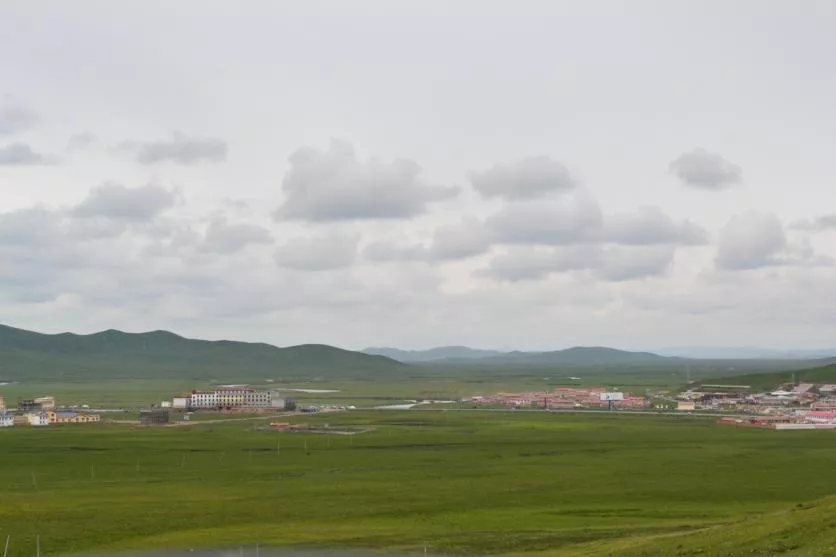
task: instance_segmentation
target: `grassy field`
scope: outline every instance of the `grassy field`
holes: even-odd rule
[[[291,388],[337,390],[332,393],[308,393],[285,390],[285,395],[304,403],[352,404],[365,407],[395,403],[408,399],[454,399],[500,392],[519,392],[551,389],[559,385],[609,386],[642,394],[648,389],[653,391],[678,387],[684,379],[683,375],[668,371],[644,371],[640,373],[619,373],[603,370],[588,370],[578,373],[579,380],[568,379],[566,371],[542,370],[509,375],[495,374],[489,370],[483,373],[423,370],[417,375],[388,380],[368,380],[348,379],[313,381],[276,381],[269,383],[259,380],[250,380],[251,384],[263,388],[274,388],[280,390]],[[0,386],[0,393],[11,407],[18,398],[55,396],[60,404],[87,404],[95,408],[122,408],[133,409],[163,400],[170,400],[172,396],[195,389],[207,388],[214,384],[206,381],[151,379],[147,380],[131,379],[127,380],[80,381],[76,382],[26,381]]]
[[[254,423],[236,422],[177,428],[146,429],[123,426],[57,426],[41,429],[11,428],[0,431],[0,538],[12,534],[11,556],[34,555],[36,534],[46,556],[96,549],[132,549],[253,545],[355,548],[446,554],[641,555],[752,555],[829,555],[836,546],[836,502],[826,497],[836,493],[834,432],[739,429],[695,418],[565,414],[434,411],[355,412],[293,417],[297,423],[374,426],[375,432],[349,437],[257,431]]]

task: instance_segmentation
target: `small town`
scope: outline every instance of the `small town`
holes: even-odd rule
[[[613,390],[603,386],[589,387],[572,387],[562,386],[546,391],[477,395],[463,399],[459,402],[481,408],[494,406],[516,409],[555,411],[606,410],[620,412],[672,412],[686,414],[697,412],[703,415],[716,415],[720,423],[781,429],[823,429],[836,428],[836,384],[786,383],[769,392],[752,392],[751,386],[728,384],[703,384],[676,394],[641,395]],[[136,420],[113,420],[119,423],[135,423],[148,426],[170,424],[172,412],[186,422],[194,412],[215,412],[227,414],[264,414],[290,412],[313,413],[320,411],[355,409],[355,406],[335,405],[325,406],[297,405],[295,400],[284,396],[276,389],[259,389],[243,384],[217,386],[212,390],[192,390],[140,409]],[[0,427],[24,426],[39,427],[64,424],[94,424],[104,422],[101,413],[114,410],[91,411],[86,405],[60,406],[53,396],[45,396],[31,399],[19,399],[14,409],[7,408],[6,402],[0,396]],[[397,405],[377,408],[401,408]]]
[[[515,408],[537,408],[547,410],[593,409],[662,411],[671,410],[684,413],[699,412],[708,414],[713,413],[721,417],[720,422],[748,426],[771,427],[775,429],[823,429],[836,428],[836,384],[789,383],[778,386],[775,390],[766,392],[753,392],[749,385],[704,384],[694,388],[690,388],[672,397],[660,395],[656,397],[642,396],[621,392],[615,392],[604,387],[559,387],[549,391],[518,393],[499,393],[494,395],[474,396],[464,401],[479,406],[505,406]]]

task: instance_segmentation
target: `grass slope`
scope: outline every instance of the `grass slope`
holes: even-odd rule
[[[783,548],[795,555],[827,555],[836,535],[833,499],[821,499],[836,492],[832,471],[836,463],[836,431],[781,432],[720,426],[694,418],[518,413],[412,411],[408,412],[365,412],[297,417],[293,421],[375,426],[376,431],[356,437],[332,437],[254,431],[247,422],[161,429],[129,429],[113,426],[74,426],[1,430],[0,537],[12,534],[11,557],[33,555],[36,533],[46,555],[97,549],[135,549],[253,545],[306,546],[421,552],[425,546],[434,554],[513,554],[536,551],[552,555],[770,555]]]
[[[48,335],[0,325],[0,380],[120,378],[210,378],[303,377],[390,374],[405,368],[404,364],[381,356],[373,356],[322,345],[304,345],[280,348],[266,344],[225,341],[209,341],[189,339],[164,331],[133,334],[113,330],[87,335],[64,334]]]
[[[711,378],[699,382],[703,384],[719,384],[730,383],[751,386],[753,391],[762,391],[773,390],[782,384],[791,382],[794,378],[798,382],[821,383],[836,383],[836,364],[801,370],[739,375],[732,378]]]

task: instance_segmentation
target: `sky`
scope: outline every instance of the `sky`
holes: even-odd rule
[[[671,346],[758,346],[772,348],[816,348],[836,346],[836,71],[836,3],[826,0],[473,1],[409,0],[122,1],[0,0],[0,323],[44,332],[165,329],[196,338],[260,341],[276,344],[325,343],[352,349],[381,345],[415,349],[452,344],[495,349],[549,350],[578,345],[641,349]]]

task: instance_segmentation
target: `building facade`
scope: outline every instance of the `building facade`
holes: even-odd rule
[[[42,412],[37,412],[33,413],[30,413],[25,416],[30,426],[37,426],[37,427],[49,425],[49,414]]]
[[[293,402],[283,398],[279,392],[274,390],[262,390],[251,388],[245,385],[228,385],[219,387],[214,391],[193,391],[189,395],[173,397],[171,406],[176,410],[223,410],[227,411],[238,410],[283,410],[293,407]]]
[[[0,411],[0,428],[5,427],[12,427],[14,424],[14,415],[10,413],[7,413],[1,410]]]
[[[68,424],[91,423],[98,423],[102,420],[99,415],[94,415],[83,413],[56,411],[47,412],[48,419],[50,424]]]

